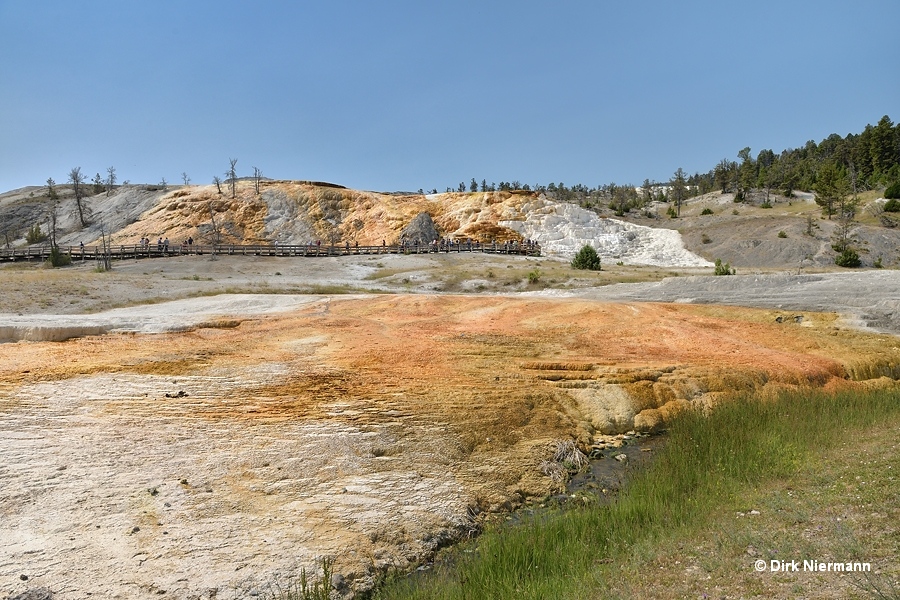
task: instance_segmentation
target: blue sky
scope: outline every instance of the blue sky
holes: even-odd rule
[[[712,2],[708,1],[397,1],[93,1],[0,0],[0,191],[43,183],[49,176],[62,183],[73,166],[90,175],[115,165],[119,179],[137,183],[178,182],[186,171],[194,183],[208,183],[237,157],[238,175],[251,175],[253,165],[272,178],[326,180],[355,188],[383,191],[447,188],[469,179],[594,185],[668,179],[675,170],[706,171],[722,158],[734,159],[741,148],[782,150],[835,134],[857,133],[886,114],[900,120],[900,4],[897,0]]]

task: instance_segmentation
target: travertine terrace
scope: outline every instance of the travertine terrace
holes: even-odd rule
[[[576,299],[402,295],[280,297],[280,313],[206,315],[185,330],[151,334],[121,331],[57,342],[20,342],[0,345],[0,561],[0,593],[7,594],[38,586],[53,590],[58,598],[234,598],[313,565],[320,557],[333,556],[347,593],[368,587],[379,570],[410,567],[441,545],[471,534],[485,515],[502,512],[555,489],[539,468],[555,439],[576,439],[584,447],[608,434],[660,427],[671,412],[690,403],[710,403],[733,389],[850,385],[847,365],[898,357],[885,338],[841,328],[835,315],[810,313],[800,322],[775,322],[780,311],[667,304],[616,304]]]

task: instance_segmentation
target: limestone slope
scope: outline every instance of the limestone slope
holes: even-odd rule
[[[103,233],[110,235],[113,244],[137,244],[141,238],[168,238],[173,246],[192,238],[199,243],[250,244],[342,244],[376,245],[397,243],[401,233],[419,213],[429,213],[440,236],[457,240],[472,240],[486,243],[530,239],[542,243],[545,255],[568,259],[584,244],[593,245],[605,260],[630,264],[694,267],[711,265],[707,260],[686,251],[677,231],[647,227],[615,219],[599,217],[596,213],[530,192],[488,192],[425,194],[390,194],[353,190],[329,184],[271,180],[260,182],[259,194],[252,182],[239,182],[233,199],[229,189],[212,186],[186,186],[165,190],[152,186],[122,186],[108,197],[104,193],[85,199],[91,225],[80,228],[70,190],[61,189],[63,199],[58,209],[61,245],[96,244]],[[34,194],[42,188],[31,188],[3,195],[0,217],[21,230],[47,218],[47,203]]]

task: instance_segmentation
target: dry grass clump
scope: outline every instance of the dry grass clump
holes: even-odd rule
[[[558,485],[564,485],[570,475],[580,472],[587,468],[589,462],[588,458],[576,445],[573,440],[558,440],[553,443],[553,453],[550,459],[542,462],[540,466],[540,471]]]

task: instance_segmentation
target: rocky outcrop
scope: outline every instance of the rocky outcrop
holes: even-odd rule
[[[500,225],[513,229],[526,238],[538,241],[546,255],[570,258],[585,244],[595,248],[604,261],[661,266],[710,267],[713,263],[685,249],[680,232],[673,230],[652,228],[614,219],[604,218],[593,212],[572,204],[553,201],[542,196],[530,199],[521,206],[521,213],[512,219],[499,221]]]
[[[400,233],[399,240],[412,244],[416,242],[420,244],[429,244],[440,237],[439,233],[431,216],[428,212],[421,212],[413,218],[413,219]]]

